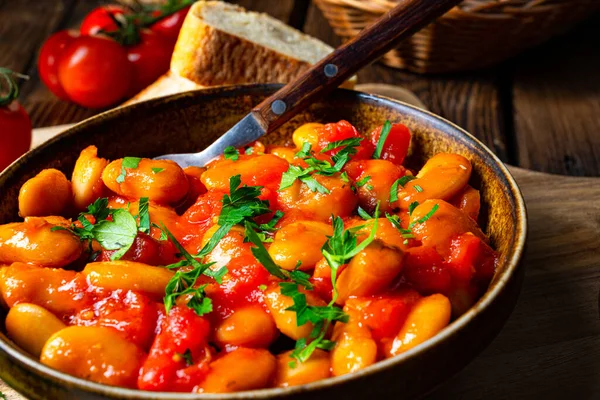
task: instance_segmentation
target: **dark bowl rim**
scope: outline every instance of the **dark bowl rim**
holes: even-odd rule
[[[527,234],[527,212],[522,194],[512,175],[504,164],[491,150],[472,135],[455,124],[437,115],[409,104],[388,97],[370,94],[348,89],[336,89],[336,92],[355,97],[361,102],[373,102],[405,112],[416,120],[425,121],[438,128],[446,135],[466,143],[470,142],[482,152],[482,157],[494,171],[508,182],[508,192],[516,204],[515,216],[516,236],[505,262],[506,267],[475,305],[432,338],[406,352],[394,357],[381,361],[354,373],[325,379],[303,385],[281,388],[270,388],[224,394],[167,392],[154,392],[110,386],[75,377],[43,365],[10,341],[4,333],[0,333],[0,350],[32,372],[67,387],[75,387],[81,390],[104,396],[113,396],[117,398],[144,400],[167,400],[211,399],[217,400],[240,399],[271,399],[309,391],[330,388],[349,381],[373,374],[401,363],[418,353],[430,350],[451,336],[457,334],[473,319],[492,304],[515,274],[524,251]],[[152,108],[187,97],[205,96],[215,98],[270,93],[283,86],[279,84],[249,84],[247,85],[232,85],[195,90],[157,98],[111,109],[79,122],[62,133],[27,153],[11,164],[0,176],[9,175],[21,164],[26,162],[44,152],[55,143],[78,134],[89,125],[101,123],[106,119],[117,118],[123,113],[138,108]]]

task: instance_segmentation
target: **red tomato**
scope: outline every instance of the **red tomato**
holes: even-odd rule
[[[474,279],[477,284],[484,288],[489,284],[495,272],[495,268],[498,257],[497,253],[488,245],[479,238],[470,233],[466,233],[453,240],[451,246],[451,254],[448,260],[448,265],[450,266],[453,280],[460,283],[467,283]]]
[[[321,150],[327,147],[328,144],[346,139],[358,137],[362,137],[355,127],[347,121],[342,120],[338,122],[326,124],[319,130],[319,142],[316,150]],[[357,153],[352,158],[353,160],[368,159],[372,156],[374,149],[373,145],[364,137],[357,149]],[[334,149],[324,153],[332,156],[336,154],[340,149]]]
[[[413,305],[421,297],[415,290],[406,290],[401,292],[392,294],[388,294],[350,300],[352,307],[360,311],[362,320],[364,324],[371,332],[373,339],[380,341],[383,339],[395,337],[401,328],[405,321],[407,316]]]
[[[29,150],[31,143],[32,131],[32,127],[30,119],[28,115],[19,102],[15,100],[6,106],[0,106],[0,171],[2,171],[16,159]]]
[[[411,134],[408,128],[402,124],[393,124],[381,152],[381,158],[392,162],[398,165],[402,164],[407,154],[410,143]],[[374,130],[370,135],[372,146],[376,147],[381,134],[382,126]]]
[[[168,71],[172,52],[172,46],[169,41],[157,34],[151,31],[146,30],[140,32],[140,42],[135,45],[127,47],[127,58],[133,65],[133,73],[131,85],[127,93],[132,96],[138,93],[157,79],[163,74]]]
[[[74,102],[85,107],[94,108],[103,108],[114,104],[124,97],[129,87],[132,76],[132,64],[128,61],[126,51],[114,40],[98,36],[81,36],[69,44],[65,50],[59,62],[58,69],[59,80],[69,98]]]
[[[73,324],[87,326],[101,326],[110,327],[122,333],[125,338],[130,341],[147,350],[150,346],[153,340],[158,317],[158,309],[157,304],[144,295],[131,291],[117,290],[112,292],[106,297],[94,303],[92,307],[83,310],[76,315],[72,322]]]
[[[268,284],[271,276],[267,270],[252,255],[242,256],[238,255],[227,264],[228,272],[223,278],[222,285],[212,284],[207,287],[207,294],[212,299],[215,313],[214,317],[225,318],[233,313],[234,310],[245,305],[260,304],[264,302],[264,293],[259,288],[259,286]]]
[[[82,35],[93,35],[97,33],[101,30],[108,32],[112,32],[118,30],[118,27],[110,16],[117,17],[120,15],[128,14],[130,12],[127,8],[117,5],[106,5],[94,9],[85,17],[81,25],[80,31]]]
[[[48,38],[42,47],[39,55],[38,66],[38,71],[41,79],[51,92],[59,98],[63,100],[68,100],[68,97],[59,81],[58,72],[58,63],[67,46],[76,39],[79,35],[76,31],[68,30],[62,30],[54,34]]]
[[[441,257],[436,250],[430,247],[421,246],[412,248],[407,251],[404,261],[404,268],[403,273],[406,281],[422,294],[426,295],[436,293],[447,294],[452,284],[450,272]]]
[[[152,345],[147,359],[141,369],[138,381],[138,386],[140,390],[163,391],[191,391],[205,376],[207,370],[202,361],[207,355],[208,337],[210,329],[209,322],[204,318],[199,316],[191,309],[185,306],[175,306],[162,321],[161,328]],[[188,350],[191,354],[192,365],[187,365],[184,355]]]
[[[177,41],[180,30],[187,14],[191,6],[188,6],[176,12],[171,15],[160,20],[151,26],[150,29],[155,32],[159,34],[173,42],[173,43]],[[160,11],[156,10],[153,14],[155,17],[160,15]]]

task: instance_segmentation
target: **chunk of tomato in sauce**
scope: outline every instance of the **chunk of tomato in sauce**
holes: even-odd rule
[[[458,282],[472,282],[482,288],[487,287],[495,272],[498,255],[493,249],[478,237],[470,233],[459,235],[459,236],[452,241],[450,248],[450,255],[448,260],[453,279]]]
[[[89,326],[101,326],[113,328],[123,334],[126,339],[136,344],[147,351],[153,340],[158,317],[158,304],[142,294],[131,291],[120,290],[116,290],[111,292],[107,293],[106,297],[102,298],[93,304],[92,306],[81,311],[73,318],[72,323],[76,325]]]
[[[381,154],[381,159],[390,161],[397,165],[401,165],[406,157],[410,145],[411,135],[410,130],[403,124],[395,123],[397,124],[392,124],[391,129],[383,146]],[[383,126],[381,126],[372,131],[370,135],[371,144],[375,149],[380,139]]]
[[[356,147],[357,153],[350,158],[356,160],[369,159],[372,155],[375,148],[369,141],[368,139],[361,135],[355,127],[347,121],[343,120],[336,123],[329,123],[319,128],[318,148],[314,149],[316,152],[326,148],[331,143],[353,138],[361,138],[363,139],[358,147]],[[326,151],[325,154],[332,156],[337,154],[342,147]]]
[[[223,278],[222,284],[211,284],[206,289],[207,295],[212,299],[214,310],[217,313],[211,317],[216,318],[225,318],[231,315],[235,309],[248,305],[257,304],[264,304],[264,293],[260,288],[261,285],[268,285],[271,279],[270,273],[259,263],[255,260],[253,256],[235,257],[227,264],[228,272]]]
[[[421,246],[408,249],[406,253],[403,272],[406,282],[410,284],[423,295],[438,293],[447,294],[451,288],[452,282],[452,276],[447,266],[442,258],[434,248],[430,247]]]
[[[421,296],[414,290],[406,289],[398,292],[368,297],[361,297],[349,299],[346,305],[359,311],[362,322],[371,332],[373,339],[379,342],[385,339],[393,338],[397,335],[404,323],[412,307]]]
[[[208,338],[210,331],[210,325],[207,319],[199,316],[190,308],[183,306],[176,306],[161,320],[160,329],[151,346],[148,357],[141,368],[138,380],[138,388],[142,390],[157,391],[190,391],[203,380],[208,371],[207,361],[210,357],[210,352],[208,348]],[[186,354],[190,354],[191,360],[191,366],[186,359]]]

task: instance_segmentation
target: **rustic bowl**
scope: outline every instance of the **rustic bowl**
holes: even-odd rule
[[[259,390],[222,395],[203,395],[143,392],[102,385],[76,378],[46,367],[20,349],[4,335],[0,334],[0,376],[10,385],[32,399],[192,399],[270,399],[286,397],[291,399],[372,398],[390,397],[408,399],[425,394],[456,373],[477,355],[498,333],[515,305],[525,270],[518,265],[523,252],[526,234],[526,212],[522,196],[512,176],[494,154],[470,134],[435,115],[389,99],[347,90],[337,90],[324,100],[315,104],[274,133],[265,138],[266,142],[290,143],[292,130],[305,121],[331,122],[346,119],[364,133],[388,119],[408,125],[414,134],[413,147],[409,163],[422,164],[427,157],[439,152],[452,152],[462,154],[471,160],[474,170],[471,184],[480,189],[483,201],[482,222],[494,246],[501,254],[498,270],[489,289],[473,308],[452,323],[434,338],[401,355],[375,364],[357,373],[328,379],[297,387]],[[57,168],[70,175],[79,152],[88,145],[97,145],[102,157],[113,159],[128,155],[150,157],[162,154],[201,150],[229,128],[263,98],[277,89],[278,85],[253,85],[202,90],[153,100],[106,112],[83,122],[25,155],[0,175],[0,224],[17,220],[17,197],[19,189],[24,182],[45,168]]]

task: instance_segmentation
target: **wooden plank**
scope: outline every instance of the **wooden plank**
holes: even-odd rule
[[[0,1],[0,48],[0,65],[22,73],[27,73],[29,67],[33,62],[40,43],[60,24],[72,3],[72,0],[41,1],[37,0],[21,0],[17,1]]]
[[[358,75],[359,83],[387,83],[402,86],[414,92],[426,105],[431,111],[444,117],[466,129],[480,139],[504,160],[508,160],[508,155],[504,131],[502,111],[496,71],[491,71],[454,76],[422,76],[394,69],[379,64],[375,64],[364,69]],[[341,45],[341,40],[337,37],[316,5],[311,4],[304,28],[305,32],[318,38],[335,47]]]
[[[598,26],[600,14],[588,23],[565,36],[556,39],[535,49],[515,61],[514,92],[515,130],[519,153],[519,165],[526,168],[560,174],[588,176],[600,176],[600,76],[598,72],[600,68],[600,30]]]
[[[600,179],[564,177],[511,168],[512,172],[522,190],[528,210],[529,230],[526,255],[523,261],[526,272],[523,288],[515,310],[499,335],[486,351],[464,370],[427,399],[429,400],[456,399],[468,400],[483,399],[599,399],[600,395],[600,327],[598,321],[598,282],[600,278],[600,243],[598,239],[600,225]],[[568,193],[567,198],[559,198],[561,193]]]

